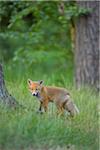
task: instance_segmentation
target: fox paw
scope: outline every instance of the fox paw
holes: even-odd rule
[[[38,110],[37,113],[42,114],[45,112]]]

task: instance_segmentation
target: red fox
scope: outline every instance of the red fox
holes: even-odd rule
[[[37,97],[39,99],[40,103],[39,111],[42,112],[42,108],[44,108],[45,113],[46,112],[48,108],[48,103],[50,102],[54,102],[56,104],[58,111],[58,113],[61,115],[62,114],[64,110],[66,110],[71,114],[69,115],[74,116],[79,113],[79,111],[75,104],[74,103],[71,99],[69,92],[64,88],[58,87],[48,86],[44,86],[43,81],[33,81],[29,79],[28,78],[28,83],[29,89],[33,96]]]

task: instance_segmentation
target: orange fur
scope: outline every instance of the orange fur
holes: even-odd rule
[[[69,93],[65,88],[57,87],[49,86],[45,86],[43,85],[43,81],[41,81],[33,82],[33,81],[29,79],[28,82],[29,89],[32,94],[33,95],[37,97],[40,101],[40,106],[39,111],[40,109],[40,112],[43,107],[45,111],[46,112],[48,108],[48,103],[50,102],[54,102],[56,104],[59,114],[62,114],[64,110],[64,109],[68,111],[69,112],[71,116],[73,116],[78,113],[78,109],[74,103],[71,99],[71,97]]]

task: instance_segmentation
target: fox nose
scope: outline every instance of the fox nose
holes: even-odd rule
[[[36,96],[36,94],[34,93],[31,95]]]

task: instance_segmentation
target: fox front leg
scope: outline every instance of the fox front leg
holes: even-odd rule
[[[47,112],[48,106],[48,101],[43,100],[45,101],[40,102],[40,106],[38,110],[38,113],[42,113],[41,114],[45,111],[46,112]],[[44,111],[43,110],[44,108]]]
[[[43,107],[45,112],[47,112],[48,108],[48,101],[43,101]]]
[[[40,103],[39,111],[41,112],[42,110],[42,103]]]
[[[39,108],[37,112],[42,114],[43,113],[42,109],[43,107],[43,103],[41,101],[40,104]]]

